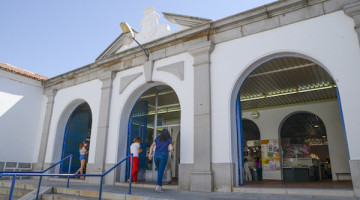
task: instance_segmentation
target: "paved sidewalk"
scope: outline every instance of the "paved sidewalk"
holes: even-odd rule
[[[268,194],[261,194],[239,193],[230,193],[214,192],[210,193],[196,192],[181,190],[165,189],[163,193],[157,193],[154,189],[133,187],[131,196],[138,197],[147,197],[143,199],[172,199],[187,200],[200,199],[198,200],[214,199],[223,200],[228,199],[251,200],[323,200],[327,199],[332,200],[354,200],[359,198],[341,197],[320,196],[298,195],[290,195]],[[99,185],[74,182],[70,182],[70,188],[75,189],[87,190],[94,191],[99,191]],[[122,194],[128,194],[128,187],[113,185],[115,186],[103,185],[103,192],[115,193]],[[42,186],[62,187],[66,188],[66,181],[50,181],[42,180]],[[36,180],[17,180],[16,183],[21,184],[30,184],[37,185],[38,181]]]

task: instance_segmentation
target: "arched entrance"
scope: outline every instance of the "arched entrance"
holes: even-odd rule
[[[261,158],[261,143],[260,132],[258,126],[252,121],[248,119],[242,119],[243,135],[243,145],[244,159],[248,160],[249,169],[250,167],[251,178],[252,176],[251,181],[254,181],[261,180],[261,170],[258,165],[260,164],[258,163]],[[246,174],[245,177],[247,177]]]
[[[128,155],[130,152],[130,146],[136,136],[142,138],[141,147],[143,152],[139,154],[139,158],[138,181],[149,182],[156,181],[157,174],[157,170],[153,161],[148,160],[149,149],[152,143],[162,129],[168,129],[170,133],[175,149],[174,152],[170,153],[168,165],[165,170],[164,179],[167,183],[177,183],[178,173],[178,167],[180,159],[180,117],[181,111],[178,98],[175,92],[171,87],[163,85],[153,87],[145,92],[137,101],[133,108],[129,119],[128,130],[127,153]],[[126,179],[128,179],[129,166],[129,162],[127,162],[126,173]]]
[[[282,164],[283,180],[286,182],[307,181],[328,180],[332,179],[330,156],[328,146],[328,142],[325,125],[319,117],[311,113],[303,112],[293,114],[286,119],[282,125],[280,135],[281,139],[282,157]]]
[[[239,167],[237,184],[241,185],[244,184],[243,176],[244,156],[243,148],[239,148],[243,144],[244,136],[244,123],[241,119],[243,115],[254,118],[261,130],[266,130],[261,135],[261,140],[263,176],[263,180],[284,180],[283,173],[283,164],[281,148],[280,125],[285,117],[305,106],[309,111],[319,105],[328,108],[330,104],[336,111],[327,112],[326,108],[320,111],[323,115],[336,115],[337,120],[333,121],[339,129],[336,137],[342,139],[337,141],[341,149],[345,165],[348,165],[346,141],[345,132],[343,128],[341,112],[341,108],[338,102],[337,87],[335,82],[327,71],[314,60],[302,55],[290,53],[288,54],[270,56],[260,60],[248,68],[245,77],[240,77],[235,87],[239,88],[233,96],[233,109],[232,113],[237,117],[232,121],[235,125],[237,144],[237,166]],[[351,174],[347,167],[344,174]],[[255,113],[254,117],[251,113]]]
[[[88,103],[82,103],[75,108],[67,121],[64,136],[62,148],[61,159],[66,157],[72,153],[72,163],[70,173],[74,173],[78,170],[80,166],[79,157],[79,144],[86,140],[89,146],[90,144],[92,117],[91,111]],[[60,173],[68,173],[69,160],[65,160],[60,166]]]

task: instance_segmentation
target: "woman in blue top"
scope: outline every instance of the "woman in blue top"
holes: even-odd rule
[[[152,152],[155,146],[156,146],[155,154],[154,158],[155,164],[158,170],[157,182],[156,189],[157,192],[163,192],[162,189],[162,181],[165,168],[166,165],[168,160],[168,153],[173,151],[172,140],[171,142],[170,135],[167,129],[163,129],[161,132],[160,136],[155,139],[150,148],[149,156],[149,160],[152,160]]]

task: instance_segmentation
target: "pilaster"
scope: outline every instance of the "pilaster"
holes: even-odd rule
[[[115,75],[114,71],[107,71],[99,78],[102,82],[101,94],[99,114],[98,128],[97,131],[95,155],[94,163],[89,163],[87,166],[88,174],[99,174],[103,173],[105,169],[106,153],[107,141],[108,137],[109,123],[110,110],[113,82]],[[88,176],[87,182],[98,182],[98,179],[94,180]]]
[[[360,45],[360,1],[357,1],[349,4],[346,4],[343,8],[345,14],[354,19],[355,24],[354,28],[358,36],[358,40]]]
[[[355,197],[360,197],[360,160],[350,160],[349,163],[351,175],[353,188]]]
[[[194,58],[194,113],[194,163],[191,175],[191,181],[190,188],[192,191],[213,192],[213,173],[211,167],[211,104],[210,97],[211,99],[210,82],[210,55],[214,47],[210,41],[201,43],[189,49],[189,52]]]
[[[46,153],[46,152],[48,141],[49,132],[51,121],[53,111],[54,101],[57,91],[56,89],[51,88],[49,89],[45,89],[44,94],[47,96],[48,100],[46,106],[45,118],[44,120],[41,138],[39,152],[38,159],[37,163],[33,163],[33,170],[36,171],[40,171],[44,169],[44,164]]]

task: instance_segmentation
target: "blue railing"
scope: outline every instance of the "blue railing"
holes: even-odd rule
[[[54,164],[48,168],[40,172],[25,172],[27,173],[21,172],[0,172],[0,177],[4,175],[2,174],[14,174],[13,178],[13,182],[10,193],[9,199],[11,200],[12,198],[15,182],[16,176],[18,176],[20,174],[34,174],[38,173],[39,174],[43,174],[53,168],[57,165],[63,162],[68,159],[70,159],[69,162],[69,167],[68,174],[70,174],[70,170],[72,162],[72,154],[64,158],[58,162]],[[36,199],[38,199],[39,191],[42,179],[42,176],[39,177],[39,182],[38,187]],[[68,176],[67,181],[67,188],[69,188],[69,180],[70,176]]]
[[[41,184],[41,178],[45,176],[48,177],[82,177],[101,177],[100,182],[99,196],[99,200],[101,200],[102,190],[103,178],[109,173],[125,161],[131,158],[130,163],[131,163],[130,172],[130,176],[128,176],[131,177],[133,160],[133,154],[131,154],[119,162],[110,169],[103,174],[75,174],[77,175],[71,174],[54,174],[34,173],[6,173],[0,174],[0,178],[2,176],[13,176],[13,178],[10,192],[9,196],[9,200],[12,200],[12,197],[14,189],[16,178],[18,176],[30,176],[28,177],[35,176],[35,177],[39,175],[40,179],[38,187],[38,191],[36,199],[38,199],[38,195]],[[131,194],[131,185],[132,181],[130,177],[129,182],[129,190],[128,194]],[[66,186],[69,187],[69,181]]]

